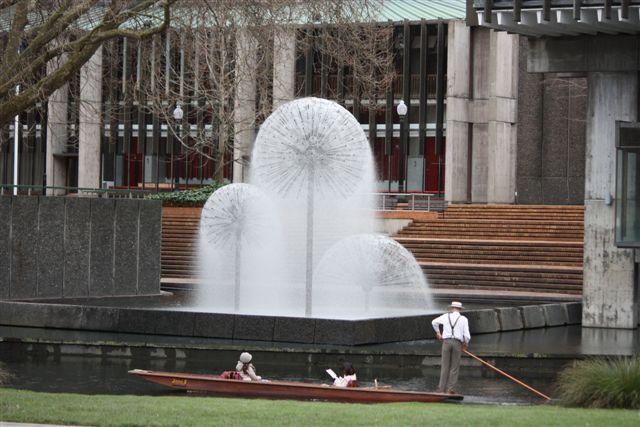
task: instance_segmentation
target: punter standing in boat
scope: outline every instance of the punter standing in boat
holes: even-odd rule
[[[256,374],[254,365],[251,363],[252,359],[252,355],[247,352],[242,352],[236,366],[236,370],[242,378],[242,380],[249,381],[259,381],[263,379]]]
[[[441,393],[456,394],[455,389],[458,379],[460,361],[463,351],[467,349],[469,343],[471,338],[467,318],[460,313],[463,308],[462,302],[454,301],[449,305],[451,312],[443,314],[432,321],[432,326],[436,332],[436,336],[438,340],[442,341],[442,355],[440,381],[437,391]]]

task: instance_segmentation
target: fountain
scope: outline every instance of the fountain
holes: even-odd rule
[[[307,97],[285,104],[273,113],[262,126],[254,148],[250,184],[230,184],[212,194],[201,215],[200,248],[203,282],[198,286],[197,307],[185,293],[171,294],[160,290],[161,207],[158,201],[58,198],[3,198],[0,209],[11,221],[0,234],[9,238],[4,250],[11,272],[22,279],[0,283],[0,325],[135,334],[146,342],[148,334],[233,342],[296,343],[316,346],[372,344],[435,338],[430,322],[436,316],[422,272],[410,252],[393,240],[374,233],[373,194],[374,170],[370,148],[359,124],[348,111],[332,102]],[[544,307],[532,306],[531,297],[524,298],[525,307],[495,307],[493,296],[488,308],[465,311],[476,334],[581,322],[581,302],[548,303],[544,298],[534,303],[545,303]],[[51,281],[41,280],[43,272],[51,273]],[[48,243],[64,241],[64,249]]]
[[[334,102],[316,98],[303,98],[283,104],[263,124],[257,137],[252,157],[250,184],[234,184],[221,188],[212,195],[204,208],[201,221],[200,258],[203,285],[198,300],[200,308],[216,312],[334,318],[369,318],[423,314],[432,307],[429,291],[420,268],[411,254],[393,240],[374,234],[375,226],[373,198],[375,174],[372,155],[366,136],[357,120],[345,109]]]

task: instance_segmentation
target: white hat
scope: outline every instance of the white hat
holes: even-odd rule
[[[457,301],[453,301],[449,306],[449,307],[454,308],[462,309],[463,308],[463,304],[461,302]]]
[[[250,363],[252,359],[252,355],[251,354],[247,352],[243,352],[240,356],[240,362],[245,363],[245,364]]]

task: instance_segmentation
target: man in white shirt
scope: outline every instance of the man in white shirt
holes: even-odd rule
[[[432,321],[432,325],[436,333],[437,339],[443,342],[442,349],[442,356],[440,382],[437,391],[441,393],[456,394],[454,390],[457,383],[462,352],[467,349],[469,343],[471,338],[468,323],[468,319],[460,313],[463,307],[462,303],[454,300],[449,306],[452,312],[443,314]]]

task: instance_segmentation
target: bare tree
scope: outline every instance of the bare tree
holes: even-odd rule
[[[253,132],[274,108],[274,60],[274,47],[283,33],[294,37],[293,61],[310,54],[316,76],[323,69],[322,96],[340,100],[347,95],[369,100],[370,108],[376,108],[376,98],[382,98],[393,79],[393,53],[389,48],[393,30],[392,26],[376,24],[375,16],[383,0],[240,0],[182,0],[179,5],[166,36],[171,41],[156,39],[150,53],[141,58],[143,74],[149,76],[147,84],[130,85],[134,98],[169,125],[169,130],[180,142],[186,152],[199,153],[214,161],[216,179],[222,182],[224,167],[230,161],[244,161],[230,158],[233,147],[238,148],[238,136],[245,132]],[[181,127],[171,116],[176,104],[180,104],[185,114]]]
[[[53,92],[69,81],[92,56],[101,44],[110,39],[120,37],[143,39],[165,30],[170,22],[170,8],[178,0],[0,0],[0,57],[0,125],[7,123],[12,117],[47,99]],[[60,65],[46,70],[46,64],[56,62]]]

